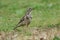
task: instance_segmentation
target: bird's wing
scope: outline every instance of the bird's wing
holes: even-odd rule
[[[24,21],[24,17],[17,23],[19,24]]]

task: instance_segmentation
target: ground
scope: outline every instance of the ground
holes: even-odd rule
[[[32,16],[33,17],[31,23],[30,24],[29,27],[33,28],[32,27],[39,27],[39,28],[42,27],[42,28],[45,28],[46,27],[50,28],[50,27],[55,27],[55,26],[53,26],[53,25],[59,24],[60,25],[60,0],[0,0],[0,31],[5,31],[6,32],[12,31],[14,27],[16,26],[17,23],[19,22],[20,19],[23,17],[23,15],[26,13],[27,8],[31,7],[35,9],[32,11]],[[16,28],[21,31],[23,29],[23,27]],[[58,28],[58,26],[56,26]],[[37,20],[36,19],[37,19]],[[51,26],[52,25],[52,26]]]

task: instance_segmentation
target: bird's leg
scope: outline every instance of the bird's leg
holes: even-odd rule
[[[25,30],[25,34],[27,32],[28,26],[26,22]]]

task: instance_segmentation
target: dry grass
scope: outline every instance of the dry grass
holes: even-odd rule
[[[56,28],[45,28],[41,29],[37,28],[31,28],[33,29],[29,30],[31,33],[31,35],[29,36],[22,34],[24,33],[20,33],[17,31],[5,32],[1,31],[3,32],[0,32],[0,40],[43,40],[41,39],[46,40],[53,40],[53,39],[55,36],[60,37],[60,30],[59,30]]]

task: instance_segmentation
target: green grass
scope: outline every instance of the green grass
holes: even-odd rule
[[[45,27],[47,25],[60,23],[60,0],[0,0],[0,30],[7,31],[8,31],[12,30],[19,21],[20,19],[25,13],[27,9],[27,8],[31,7],[35,9],[33,10],[32,13],[33,18],[31,24],[28,26],[32,27],[41,26]]]
[[[55,36],[53,40],[60,40],[60,38],[56,37]]]

